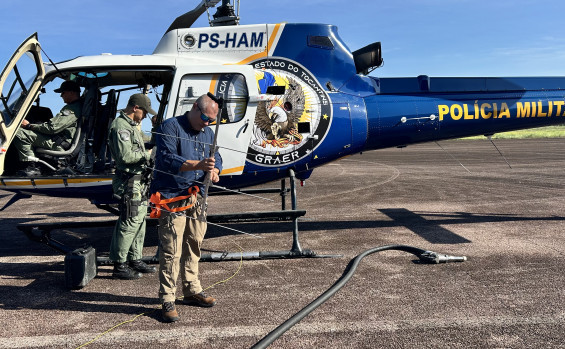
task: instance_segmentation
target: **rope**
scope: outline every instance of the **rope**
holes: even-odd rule
[[[272,199],[266,198],[259,196],[242,192],[240,191],[229,189],[228,188],[216,185],[212,185],[212,187],[226,191],[231,192],[238,194],[245,195],[260,199],[267,201],[275,201]],[[176,174],[175,174],[160,170],[159,170],[154,167],[146,166],[146,168],[148,168],[154,171],[162,173],[173,176],[174,177],[182,178],[186,178]],[[204,183],[199,181],[194,181],[194,183],[204,185]]]
[[[160,309],[158,307],[146,312],[137,315],[131,319],[120,323],[110,328],[98,335],[90,341],[83,344],[77,347],[76,349],[79,349],[87,346],[93,343],[98,340],[105,335],[109,333],[115,329],[126,324],[131,323],[138,319],[140,317],[145,315],[149,315]],[[241,253],[239,264],[237,270],[229,277],[221,281],[219,281],[202,290],[204,291],[208,290],[216,286],[221,284],[226,283],[235,277],[239,273],[242,268],[243,264],[243,249],[240,245],[235,242],[233,242],[239,249]],[[178,300],[182,300],[184,296],[176,298]]]
[[[160,309],[156,308],[150,311],[142,313],[137,315],[131,319],[120,323],[103,332],[91,340],[75,348],[79,349],[91,344],[110,332],[119,327],[132,322],[142,316],[151,314]],[[235,277],[240,271],[243,265],[243,248],[237,243],[233,242],[239,249],[241,253],[240,262],[238,267],[234,274],[226,279],[219,281],[202,290],[205,291],[221,284],[226,283]],[[244,234],[260,238],[261,236],[244,232],[239,230],[208,222],[206,223],[234,231]],[[274,200],[232,190],[222,187],[212,185],[212,186],[223,190],[230,191],[266,200],[273,201]],[[153,167],[147,167],[157,172],[161,172],[173,176],[184,178],[185,177],[159,170]],[[181,139],[185,139],[181,137],[155,132],[151,133],[164,136],[175,137]],[[180,212],[176,212],[177,215],[185,216],[185,218],[195,219],[197,218],[189,217],[185,214]],[[228,148],[225,149],[238,152],[245,153],[240,151]],[[147,203],[140,206],[151,207]],[[181,300],[185,297],[183,296],[176,299]],[[196,183],[203,184],[203,183],[196,181]],[[191,141],[195,142],[194,140],[186,139]]]
[[[212,144],[210,143],[200,141],[182,137],[174,135],[172,135],[161,133],[155,131],[151,131],[152,135],[153,134],[180,139],[185,140],[196,143],[212,146]],[[220,148],[244,154],[249,154],[248,152],[235,149],[223,146]]]

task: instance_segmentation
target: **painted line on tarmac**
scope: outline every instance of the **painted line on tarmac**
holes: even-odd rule
[[[465,328],[469,329],[488,326],[507,327],[521,325],[536,325],[557,324],[565,322],[565,312],[564,314],[546,315],[525,318],[518,316],[473,317],[451,318],[432,318],[396,321],[370,321],[344,322],[338,321],[332,322],[300,323],[293,327],[291,332],[295,335],[322,334],[337,332],[357,332],[361,330],[369,332],[392,332],[400,330],[412,330],[446,328]],[[171,328],[167,330],[134,331],[116,330],[97,340],[93,344],[119,344],[124,345],[131,341],[133,347],[138,343],[158,342],[163,343],[205,344],[221,338],[254,337],[258,340],[275,328],[277,325],[267,326],[244,326],[220,328],[216,327],[181,327],[175,324],[171,324]],[[79,333],[81,334],[2,338],[0,342],[0,348],[29,348],[51,346],[57,346],[76,347],[91,340],[99,334],[95,333]]]

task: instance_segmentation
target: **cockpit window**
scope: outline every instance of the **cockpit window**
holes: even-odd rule
[[[247,108],[247,102],[249,98],[249,94],[245,78],[242,74],[232,73],[224,73],[222,74],[192,74],[183,76],[179,89],[179,97],[176,110],[176,115],[180,115],[191,109],[193,104],[199,96],[210,91],[215,95],[224,99],[224,104],[220,112],[219,120],[221,120],[221,124],[235,123],[241,120],[245,115]]]
[[[21,108],[24,101],[29,93],[29,90],[38,76],[39,71],[32,54],[29,52],[20,59],[9,74],[2,90],[2,93],[0,97],[0,113],[2,114],[4,122],[9,126]]]

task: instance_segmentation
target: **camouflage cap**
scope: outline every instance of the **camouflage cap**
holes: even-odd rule
[[[54,90],[55,93],[61,93],[65,91],[71,91],[80,93],[81,92],[79,84],[73,81],[69,81],[63,81],[60,87],[59,88]]]
[[[149,98],[144,94],[140,93],[136,93],[138,94],[134,94],[129,98],[128,105],[131,106],[137,106],[143,109],[147,112],[152,115],[157,115],[157,112],[154,111],[151,106],[151,102]]]

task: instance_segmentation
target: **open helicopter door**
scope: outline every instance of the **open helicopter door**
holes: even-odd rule
[[[266,96],[258,94],[257,82],[251,66],[229,65],[231,66],[197,67],[180,67],[177,71],[173,84],[178,89],[173,88],[171,101],[176,100],[174,111],[169,110],[168,117],[180,115],[190,110],[198,97],[209,92],[224,99],[224,104],[217,119],[220,123],[217,142],[223,163],[222,175],[238,175],[242,173],[245,165],[247,152],[252,132],[258,101]],[[209,127],[215,132],[215,124]]]
[[[36,32],[23,42],[15,52],[0,76],[0,176],[4,171],[4,164],[7,151],[17,132],[23,119],[30,109],[31,105],[36,98],[41,86],[45,73],[40,51],[40,47]]]

